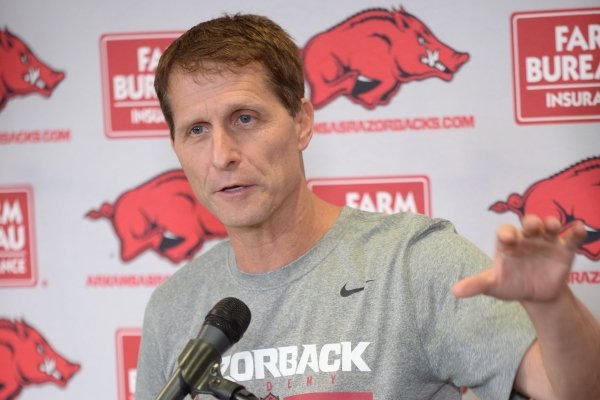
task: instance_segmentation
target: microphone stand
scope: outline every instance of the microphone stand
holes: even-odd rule
[[[157,396],[155,400],[183,400],[189,393],[194,397],[199,394],[209,394],[223,400],[260,400],[243,386],[224,379],[220,371],[220,365],[223,353],[241,338],[242,333],[247,329],[251,316],[248,307],[241,301],[231,296],[218,302],[209,312],[197,337],[188,342],[178,358],[178,365],[166,384]]]
[[[243,386],[223,378],[220,368],[221,355],[216,347],[204,340],[197,338],[189,341],[178,358],[178,372],[173,374],[169,382],[156,399],[183,399],[188,392],[194,397],[199,394],[207,394],[212,395],[222,400],[260,400]]]
[[[244,386],[228,380],[223,377],[220,371],[220,367],[219,363],[214,363],[212,367],[204,374],[196,387],[192,388],[191,393],[194,396],[198,394],[210,394],[222,400],[259,400],[257,397],[247,390]]]
[[[260,400],[241,385],[225,379],[220,372],[220,364],[221,356],[215,347],[203,340],[196,339],[189,341],[179,357],[179,362],[180,374],[177,376],[184,382],[193,398],[196,394],[210,394],[222,400]],[[212,362],[209,360],[220,360],[217,362]]]

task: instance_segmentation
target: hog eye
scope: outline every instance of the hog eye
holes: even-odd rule
[[[427,42],[425,38],[419,34],[417,34],[418,43],[421,45],[423,45],[427,44]]]
[[[23,64],[27,64],[28,62],[28,55],[26,53],[22,53],[20,56],[20,59]]]
[[[40,354],[44,354],[44,348],[41,344],[37,344],[36,347],[36,351]]]

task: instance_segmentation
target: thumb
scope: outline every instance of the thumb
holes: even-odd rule
[[[487,269],[479,274],[461,280],[452,286],[452,291],[455,297],[460,298],[467,298],[486,293],[488,289],[491,285],[493,280],[492,271],[491,269]]]

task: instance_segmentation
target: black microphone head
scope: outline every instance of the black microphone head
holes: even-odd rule
[[[233,297],[229,297],[221,300],[209,311],[205,319],[205,324],[219,328],[228,338],[233,344],[238,342],[248,327],[251,319],[251,312],[245,303],[238,299]]]

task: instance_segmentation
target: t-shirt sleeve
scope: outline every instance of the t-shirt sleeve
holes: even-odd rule
[[[433,374],[443,381],[451,382],[458,387],[470,387],[481,399],[509,399],[517,370],[526,351],[534,340],[535,332],[523,308],[519,303],[501,301],[488,296],[478,296],[466,299],[456,299],[451,292],[452,285],[461,279],[475,274],[490,265],[491,260],[471,243],[456,233],[452,225],[448,221],[436,220],[432,225],[414,237],[407,253],[407,263],[410,276],[410,289],[413,293],[415,317],[419,334]]]

